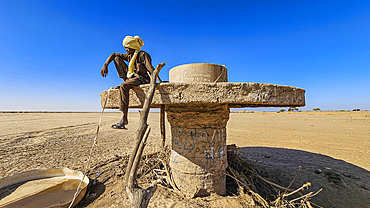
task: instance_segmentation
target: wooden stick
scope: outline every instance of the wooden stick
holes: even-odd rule
[[[166,63],[163,63],[158,65],[156,69],[153,73],[150,78],[150,83],[148,91],[143,105],[143,109],[140,114],[140,120],[136,137],[136,141],[126,169],[125,180],[126,187],[125,187],[127,194],[130,199],[131,203],[131,207],[143,208],[147,207],[150,199],[153,195],[157,188],[157,181],[153,181],[152,186],[146,189],[143,189],[139,187],[136,187],[136,179],[137,171],[138,167],[146,141],[150,131],[148,127],[147,121],[150,107],[153,97],[156,83],[156,78],[159,72]]]
[[[290,191],[292,192],[288,194],[284,194],[283,197],[287,197],[293,194],[298,192],[303,189],[309,186],[311,186],[311,183],[310,182],[306,182],[306,184],[302,185],[303,186],[294,191]]]
[[[235,179],[233,176],[234,179],[242,183],[245,187],[245,188],[249,189],[249,185],[251,185],[242,177],[241,176],[237,171],[230,167],[228,167],[230,171],[235,177]]]
[[[297,176],[299,171],[300,171],[301,167],[300,165],[293,179],[289,185],[286,189],[283,195],[282,194],[283,199],[286,194],[288,190],[292,184],[295,180],[296,176]]]
[[[170,184],[177,193],[181,193],[179,189],[178,189],[176,185],[172,180],[171,174],[169,173],[166,163],[162,160],[161,160],[165,168],[165,169],[167,176],[167,180],[168,180]]]
[[[127,185],[129,189],[132,189],[134,186],[135,181],[137,173],[138,166],[140,162],[141,156],[146,143],[147,138],[150,132],[151,128],[147,128],[143,139],[142,138],[142,142],[140,142],[140,146],[139,147],[133,163],[130,173],[128,183]]]
[[[160,125],[161,131],[162,145],[162,149],[164,149],[165,145],[166,136],[165,127],[165,105],[161,105],[160,114]]]
[[[158,74],[165,64],[164,62],[157,66],[151,77],[149,89],[144,102],[143,108],[140,114],[140,121],[138,129],[137,137],[136,138],[136,142],[133,148],[132,153],[130,156],[126,171],[125,178],[125,184],[127,184],[131,170],[133,162],[136,156],[137,151],[140,145],[140,138],[142,138],[143,137],[147,127],[147,119],[149,112],[150,105],[152,101],[155,87],[156,79],[156,75]]]
[[[257,174],[254,174],[255,176],[267,183],[283,190],[285,190],[288,188],[283,187],[279,185],[269,181],[261,176]],[[292,191],[294,190],[288,189],[290,191]]]
[[[293,202],[303,198],[308,197],[306,196],[312,197],[316,195],[323,190],[321,189],[315,193],[313,192],[309,192],[309,193],[299,197],[288,202]]]

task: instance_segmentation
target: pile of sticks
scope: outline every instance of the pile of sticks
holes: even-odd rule
[[[256,163],[248,162],[237,155],[235,149],[229,146],[227,154],[229,167],[227,169],[227,195],[238,197],[248,207],[304,207],[302,208],[321,207],[309,201],[309,200],[321,191],[311,192],[307,194],[301,194],[301,191],[309,187],[311,183],[307,183],[298,189],[294,190],[290,189],[290,185],[294,182],[294,178],[287,188],[283,187],[272,182],[263,177],[256,167]],[[180,196],[184,196],[171,179],[171,173],[169,165],[170,150],[167,146],[159,152],[144,154],[140,157],[136,178],[137,184],[145,185],[156,183],[162,187],[174,192]],[[116,176],[120,177],[125,175],[129,160],[129,156],[118,156],[110,161],[106,161],[102,164],[111,164],[103,167],[99,164],[95,167],[94,171],[100,170],[100,184],[108,184],[112,182],[112,178]],[[96,190],[89,190],[92,192],[98,192],[101,187],[97,187]],[[267,197],[268,194],[273,197]],[[114,174],[112,172],[114,168]],[[95,175],[91,173],[90,175]]]
[[[228,195],[232,195],[237,197],[243,201],[248,206],[261,207],[265,208],[270,207],[300,207],[304,208],[321,207],[309,201],[313,197],[321,191],[311,192],[302,195],[301,190],[308,189],[311,184],[307,182],[299,188],[295,190],[289,189],[295,179],[296,175],[287,188],[272,182],[261,176],[260,172],[256,168],[256,163],[249,163],[236,154],[235,148],[228,146],[228,166],[227,170],[228,182],[227,187]],[[167,147],[158,152],[146,154],[142,155],[138,164],[137,177],[137,184],[151,184],[155,183],[159,184],[163,187],[173,191],[179,195],[184,196],[176,186],[172,180],[169,168],[170,149]],[[124,160],[125,167],[121,167],[124,173],[128,163],[128,158],[126,157],[120,160]],[[273,200],[268,200],[266,196],[268,194],[275,194]]]
[[[170,188],[172,188],[172,187],[169,181],[168,182],[169,172],[168,167],[170,155],[170,151],[167,147],[161,151],[145,155],[142,156],[139,167],[137,175],[137,182],[141,184],[146,183],[152,183],[153,181],[157,181],[163,186]]]
[[[322,207],[308,201],[313,197],[319,193],[321,189],[315,192],[310,192],[304,195],[299,192],[312,185],[308,182],[296,190],[289,189],[294,181],[301,167],[299,167],[296,174],[288,187],[283,187],[262,177],[255,166],[256,162],[250,164],[238,156],[235,145],[228,145],[228,150],[227,154],[228,160],[227,176],[233,179],[236,183],[238,187],[237,196],[241,199],[245,201],[247,205],[251,205],[257,207],[269,208],[274,207],[287,207],[291,208],[296,207],[305,208]],[[260,195],[266,195],[266,193],[275,193],[275,199],[269,202]],[[295,195],[298,195],[298,198],[288,199]],[[227,190],[232,194],[234,192]]]

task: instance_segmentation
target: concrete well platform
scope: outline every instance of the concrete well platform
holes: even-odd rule
[[[216,83],[163,83],[157,84],[151,106],[153,108],[159,108],[163,105],[194,104],[227,104],[227,106],[231,108],[252,107],[296,107],[305,106],[305,91],[306,90],[294,87],[279,85],[256,83],[239,83],[220,82]],[[141,108],[145,100],[146,94],[149,88],[149,84],[145,84],[134,88],[130,92],[129,108]],[[111,89],[111,91],[106,106],[109,109],[118,109],[120,102],[118,89]],[[105,90],[100,94],[101,98],[101,106],[103,106],[105,101],[108,90]]]
[[[171,126],[171,136],[172,142],[170,164],[171,171],[174,182],[182,193],[189,197],[209,195],[211,193],[226,194],[226,170],[227,166],[226,131],[227,122],[229,118],[230,108],[251,107],[297,107],[305,105],[305,90],[299,88],[287,86],[257,83],[230,83],[226,82],[206,83],[195,83],[177,82],[175,83],[163,83],[157,84],[151,107],[164,109],[167,114],[167,118]],[[130,92],[129,108],[140,108],[144,104],[146,94],[149,88],[148,84],[134,88]],[[111,89],[107,103],[105,108],[118,109],[120,103],[119,96],[119,90],[115,89]],[[101,104],[104,105],[108,90],[101,93]]]
[[[228,165],[226,143],[226,127],[230,112],[230,108],[247,107],[297,107],[305,105],[305,90],[293,87],[277,85],[256,83],[227,83],[227,68],[222,65],[203,63],[191,63],[177,66],[171,69],[169,75],[170,82],[157,84],[151,107],[156,108],[161,108],[161,129],[162,139],[165,139],[164,123],[165,111],[171,127],[171,146],[170,169],[173,181],[182,193],[188,197],[205,196],[211,193],[226,194],[226,169]],[[142,107],[150,85],[142,85],[130,91],[129,107],[134,108]],[[118,108],[120,103],[119,90],[111,90],[107,101],[106,108]],[[101,104],[104,105],[108,91],[104,91],[101,95]]]

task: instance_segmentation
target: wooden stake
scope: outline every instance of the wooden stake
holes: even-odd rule
[[[165,145],[166,136],[165,127],[165,105],[161,105],[160,114],[160,125],[161,131],[162,145],[162,149],[164,149]]]
[[[153,98],[156,82],[156,78],[159,72],[163,67],[166,63],[162,63],[157,66],[150,79],[150,84],[149,89],[146,96],[142,111],[140,113],[140,120],[138,129],[136,137],[136,141],[131,154],[129,160],[126,170],[125,177],[126,191],[131,201],[131,208],[146,208],[148,205],[150,199],[153,195],[157,188],[156,180],[152,185],[152,186],[146,189],[143,189],[137,185],[136,180],[137,171],[140,160],[143,150],[145,146],[146,140],[149,134],[150,128],[148,128],[147,120],[151,103]]]

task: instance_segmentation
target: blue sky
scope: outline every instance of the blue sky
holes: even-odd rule
[[[121,83],[111,63],[107,78],[101,78],[100,70],[107,57],[113,52],[124,52],[121,42],[125,35],[139,35],[145,43],[142,49],[151,54],[154,66],[162,62],[168,63],[159,75],[167,81],[170,68],[181,64],[198,62],[223,64],[228,68],[229,82],[253,82],[295,86],[306,90],[306,106],[301,110],[311,110],[318,107],[324,110],[350,110],[357,108],[370,110],[370,1],[265,1],[261,0],[249,1],[49,1],[15,1],[0,1],[0,111],[101,111],[99,93]]]

